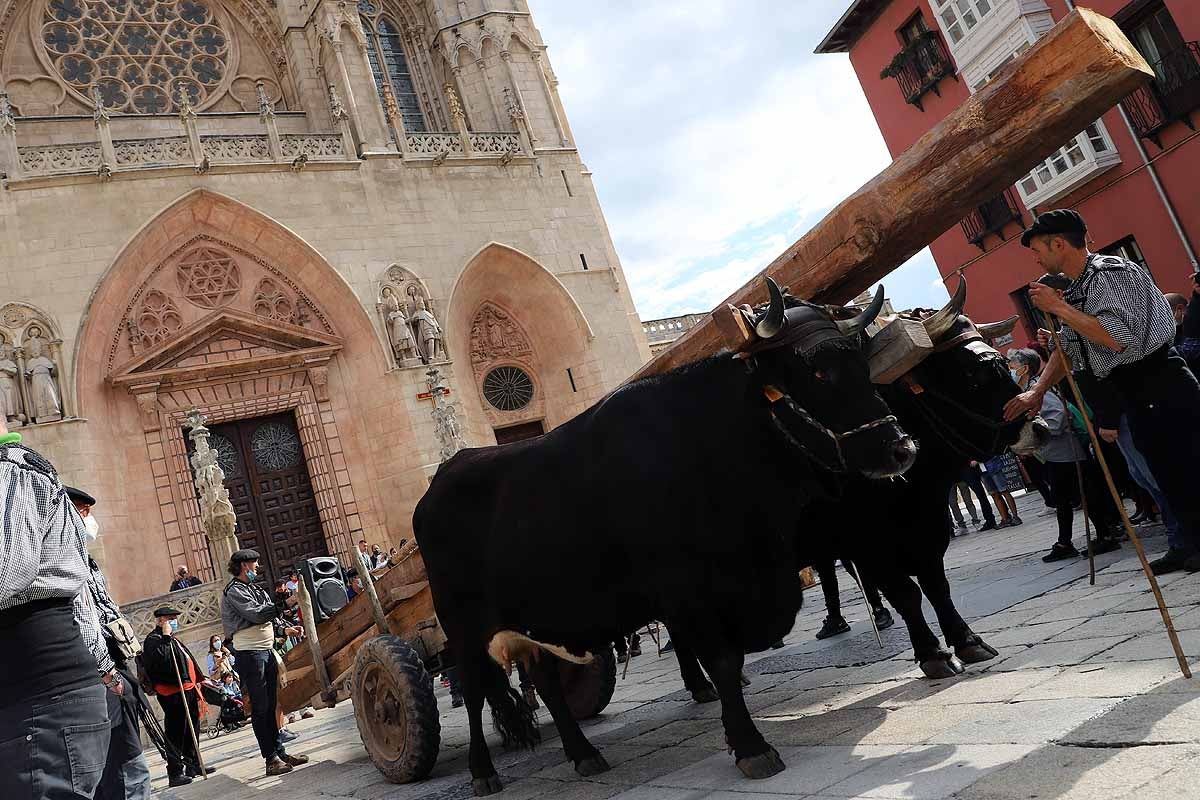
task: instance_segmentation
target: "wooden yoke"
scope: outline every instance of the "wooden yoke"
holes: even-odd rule
[[[797,297],[824,303],[845,303],[895,269],[985,201],[995,197],[1155,73],[1114,22],[1088,9],[1079,7],[876,176],[836,208],[764,270],[717,307],[723,315],[728,307],[765,301],[763,280],[768,274]],[[736,329],[709,316],[637,372],[631,380],[661,373],[741,344]]]

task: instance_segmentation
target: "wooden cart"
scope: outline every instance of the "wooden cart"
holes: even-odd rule
[[[331,618],[311,627],[310,597],[302,590],[302,609],[309,640],[292,649],[284,659],[286,683],[279,691],[279,708],[287,714],[307,706],[330,707],[350,697],[353,703],[358,730],[370,758],[387,780],[401,784],[425,778],[436,763],[440,742],[440,725],[432,675],[454,666],[453,656],[437,619],[422,557],[417,550],[374,580],[375,604],[369,588]],[[601,713],[612,699],[616,678],[616,662],[611,648],[587,665],[559,664],[567,700],[576,719],[587,719]],[[315,668],[314,653],[318,653],[325,672]]]

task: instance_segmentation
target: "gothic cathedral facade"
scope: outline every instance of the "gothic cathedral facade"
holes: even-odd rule
[[[511,441],[551,429],[599,400],[648,358],[649,351],[586,166],[580,160],[544,44],[524,0],[64,0],[0,0],[0,222],[0,413],[72,483],[97,496],[102,560],[120,602],[162,593],[179,563],[207,581],[222,577],[209,552],[189,463],[188,414],[203,414],[237,513],[239,541],[259,548],[274,575],[310,554],[349,556],[359,538],[386,546],[411,537],[411,513],[448,448]],[[457,412],[450,422],[434,401]]]

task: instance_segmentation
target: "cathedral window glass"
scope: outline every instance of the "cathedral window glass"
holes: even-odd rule
[[[93,88],[98,89],[102,104],[115,113],[158,114],[176,111],[184,95],[194,107],[201,107],[218,96],[232,70],[233,52],[223,15],[210,0],[51,0],[41,7],[40,24],[42,53],[68,87],[91,103]]]
[[[426,132],[426,122],[407,56],[404,50],[399,27],[387,17],[378,15],[378,7],[368,0],[362,0],[359,5],[363,27],[370,41],[368,55],[374,79],[382,102],[385,84],[390,85],[406,132]]]

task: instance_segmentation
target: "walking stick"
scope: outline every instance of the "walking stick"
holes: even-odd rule
[[[865,593],[865,589],[859,576],[857,566],[851,576],[859,589],[865,605],[868,611],[868,616],[877,641],[878,646],[883,650],[883,645],[880,633],[874,617],[874,611]]]
[[[1111,496],[1115,504],[1128,537],[1133,544],[1143,570],[1151,587],[1171,644],[1183,676],[1188,679],[1193,676],[1175,630],[1157,579],[1149,565],[1143,546],[1129,518],[1100,445],[1094,426],[1084,409],[1082,394],[1074,377],[1072,364],[1069,356],[1063,348],[1057,329],[1050,314],[1044,312],[1047,324],[1054,342],[1056,349],[1063,361],[1068,382],[1081,413],[1086,429]]]
[[[189,705],[178,664],[175,658],[175,641],[172,635],[171,642],[172,656],[171,660],[174,668],[180,690],[180,695],[183,702],[187,727],[193,743],[200,774],[207,780],[208,776],[201,753],[197,735],[194,727]]]
[[[1089,565],[1089,586],[1095,586],[1095,557],[1093,543],[1090,531],[1090,519],[1087,502],[1082,462],[1075,462],[1078,482],[1085,525],[1085,536]]]

